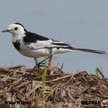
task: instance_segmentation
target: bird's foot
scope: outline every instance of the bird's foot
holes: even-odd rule
[[[32,70],[32,72],[36,69],[40,69],[40,67],[44,67],[45,65],[45,60],[40,61],[42,62],[36,63],[36,64]]]
[[[47,57],[47,58],[38,63],[37,62],[35,68],[45,67],[45,61],[50,57]]]

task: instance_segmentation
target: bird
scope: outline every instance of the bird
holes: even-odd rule
[[[21,23],[12,23],[14,24],[10,24],[7,29],[6,29],[1,32],[8,32],[12,34],[12,42],[17,51],[23,55],[27,57],[33,58],[35,61],[36,67],[39,63],[37,58],[44,57],[46,53],[49,58],[48,63],[48,67],[51,68],[52,64],[52,58],[54,54],[58,54],[63,53],[74,51],[80,51],[92,53],[102,54],[106,54],[106,52],[101,50],[88,49],[84,48],[76,48],[72,46],[70,45],[72,44],[68,44],[54,39],[42,36],[36,33],[31,32],[26,29]]]

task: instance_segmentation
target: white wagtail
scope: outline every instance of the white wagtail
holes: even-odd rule
[[[48,66],[51,67],[52,60],[52,56],[55,54],[64,53],[69,52],[75,50],[87,52],[101,54],[105,54],[105,51],[89,49],[79,48],[75,48],[73,47],[69,44],[64,43],[57,40],[51,39],[48,38],[35,33],[30,32],[27,30],[25,28],[22,24],[18,23],[14,23],[16,24],[10,24],[6,30],[2,31],[3,32],[10,32],[12,35],[12,42],[15,48],[23,55],[29,57],[34,58],[36,65],[38,64],[37,58],[45,56],[45,51],[49,57]]]

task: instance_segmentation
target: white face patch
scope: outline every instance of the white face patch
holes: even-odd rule
[[[23,27],[21,25],[17,24],[11,24],[8,26],[8,30],[12,35],[12,41],[14,42],[19,39],[20,39],[25,36],[25,32]]]
[[[12,35],[19,35],[24,33],[24,29],[21,25],[15,24],[11,24],[8,26],[8,31],[9,29],[10,33],[12,33]]]

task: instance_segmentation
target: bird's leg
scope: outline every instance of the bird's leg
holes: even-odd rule
[[[34,58],[35,64],[34,69],[33,67],[32,72],[34,72],[34,70],[38,67],[39,69],[38,65],[38,61],[37,58]]]
[[[52,49],[49,49],[49,57],[48,64],[48,68],[51,69],[52,67],[52,58],[53,56]]]
[[[39,64],[37,58],[34,58],[35,62],[35,67],[34,68],[38,67],[39,69]]]
[[[48,68],[51,69],[52,65],[52,59],[53,55],[50,55],[49,57],[48,64]]]

